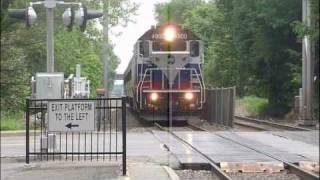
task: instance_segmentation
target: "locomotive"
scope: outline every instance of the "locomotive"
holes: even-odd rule
[[[184,28],[179,25],[171,23],[167,23],[159,26],[153,26],[138,39],[134,46],[133,55],[124,73],[124,91],[129,105],[134,111],[145,117],[149,117],[143,119],[150,120],[154,119],[155,112],[157,116],[166,115],[171,111],[174,117],[182,117],[201,110],[205,100],[205,87],[202,72],[202,66],[204,61],[203,42],[194,34],[189,30]],[[156,121],[163,121],[167,118],[161,118]],[[148,115],[154,114],[152,118]]]

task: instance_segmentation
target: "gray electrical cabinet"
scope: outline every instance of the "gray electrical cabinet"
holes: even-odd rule
[[[35,84],[36,82],[35,91],[33,95],[36,99],[62,99],[64,95],[64,73],[60,72],[57,72],[53,73],[36,73]]]

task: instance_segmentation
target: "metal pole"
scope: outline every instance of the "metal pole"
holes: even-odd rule
[[[25,106],[26,110],[26,164],[29,164],[29,154],[30,156],[29,149],[29,144],[30,146],[29,137],[29,99],[26,99],[26,108]],[[35,149],[34,151],[36,151]]]
[[[122,161],[123,165],[122,166],[123,170],[122,172],[125,177],[126,173],[126,98],[124,97],[122,97]]]
[[[302,46],[302,95],[302,125],[315,125],[315,121],[313,120],[312,113],[312,107],[313,85],[313,64],[312,57],[311,44],[309,35],[305,35],[303,39]],[[302,16],[303,22],[306,26],[310,27],[311,25],[310,12],[311,9],[309,0],[302,0]]]
[[[105,91],[105,97],[108,97],[108,92],[109,94],[108,87],[108,61],[109,57],[108,55],[109,45],[108,43],[109,39],[108,33],[109,27],[108,29],[109,23],[109,12],[108,14],[109,6],[109,1],[107,1],[104,5],[104,14],[103,31],[104,48],[103,50],[104,74],[104,78],[103,82]]]
[[[54,9],[52,8],[46,8],[47,27],[47,72],[51,72],[50,73],[54,72]]]

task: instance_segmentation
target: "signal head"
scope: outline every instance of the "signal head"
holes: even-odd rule
[[[9,9],[9,17],[24,20],[25,22],[27,27],[31,27],[35,22],[37,19],[37,15],[35,11],[32,6],[30,6],[25,9]]]
[[[103,16],[103,12],[98,10],[89,10],[85,7],[80,7],[75,13],[75,23],[80,26],[81,31],[84,31],[86,27],[86,24],[88,20],[98,18]]]
[[[72,30],[72,27],[74,23],[74,18],[75,14],[73,9],[71,8],[67,8],[64,12],[62,16],[62,18],[64,25],[69,29],[67,30]]]

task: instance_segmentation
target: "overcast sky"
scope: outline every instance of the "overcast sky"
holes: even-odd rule
[[[115,54],[119,57],[121,62],[117,69],[117,73],[122,74],[125,70],[133,54],[133,47],[138,38],[153,25],[157,24],[156,23],[154,15],[154,5],[159,2],[166,2],[169,0],[130,0],[133,2],[140,4],[137,14],[138,14],[134,19],[136,23],[130,23],[126,28],[120,27],[116,27],[111,30],[115,33],[110,33],[110,37],[112,42],[115,46],[114,50]],[[114,36],[118,32],[122,32],[121,36]]]

